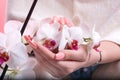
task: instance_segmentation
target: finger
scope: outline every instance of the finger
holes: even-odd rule
[[[53,73],[53,70],[57,69],[59,71],[61,71],[61,68],[59,64],[58,66],[56,61],[45,56],[41,54],[37,54],[39,53],[37,49],[35,52],[37,60],[38,60],[40,64],[42,64],[47,71],[50,71],[48,70],[52,71]],[[51,70],[51,69],[52,69],[52,70]]]
[[[87,57],[86,53],[79,49],[80,50],[64,50],[56,54],[55,57],[56,60],[70,60],[81,61],[85,61],[86,59],[86,55]]]
[[[26,40],[33,49],[38,51],[40,55],[41,54],[45,56],[53,59],[54,59],[55,55],[54,53],[53,53],[45,47],[40,44],[39,42],[34,41],[33,42],[29,36],[25,36],[25,38]],[[44,53],[45,54],[43,54],[43,53]]]
[[[53,53],[45,47],[40,44],[39,42],[33,41],[32,40],[30,36],[25,36],[26,41],[30,44],[29,45],[34,49],[35,53],[36,51],[35,55],[38,55],[43,57],[47,59],[48,58],[54,59],[55,55],[54,53]]]
[[[51,60],[47,61],[49,60],[45,60],[47,59],[43,56],[38,53],[40,52],[35,52],[35,55],[37,56],[35,56],[39,64],[42,66],[43,70],[45,69],[47,71],[51,70],[52,65],[50,64]]]
[[[25,40],[29,43],[29,45],[35,49],[37,49],[37,44],[36,44],[31,40],[33,39],[29,36],[24,36]]]
[[[59,68],[56,67],[56,64],[54,60],[53,62],[55,55],[51,55],[53,54],[55,53],[53,53],[46,48],[40,44],[36,42],[32,42],[30,37],[28,36],[25,37],[25,38],[28,42],[31,47],[33,47],[33,49],[35,53],[35,55],[37,59],[40,63],[41,64],[45,67],[49,69],[49,65],[52,66],[54,66],[55,69],[55,66],[58,70]],[[36,47],[36,45],[39,47],[35,48],[34,45],[34,43]],[[51,54],[50,55],[50,53],[51,53]]]
[[[48,49],[38,42],[35,41],[34,43],[37,45],[37,49],[41,52],[41,54],[49,58],[54,59],[55,55],[55,53],[54,53]]]

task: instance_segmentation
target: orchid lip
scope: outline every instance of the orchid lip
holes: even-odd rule
[[[2,65],[5,61],[1,56],[0,59],[0,65]]]
[[[0,65],[1,65],[5,62],[9,60],[9,57],[7,52],[2,52],[4,53],[0,53]]]
[[[77,40],[73,40],[70,44],[70,48],[73,50],[78,50],[78,41]]]
[[[52,39],[48,39],[44,41],[43,45],[49,49],[51,50],[52,48],[53,50],[56,44],[56,41]]]

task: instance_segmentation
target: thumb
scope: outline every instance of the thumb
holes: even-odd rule
[[[86,59],[86,55],[87,57],[86,53],[83,52],[79,50],[75,51],[76,50],[64,50],[59,52],[58,52],[55,57],[55,60],[68,60],[81,61],[85,61]]]

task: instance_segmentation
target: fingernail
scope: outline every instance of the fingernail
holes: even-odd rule
[[[27,41],[29,44],[30,45],[35,49],[37,48],[37,44],[33,42],[31,37],[28,35],[29,36],[24,36],[24,37]]]
[[[25,35],[24,37],[26,41],[31,41],[31,38],[30,37]]]
[[[58,60],[63,60],[65,56],[65,54],[61,52],[59,52],[58,54],[57,52],[55,59]]]
[[[29,34],[28,37],[31,41],[32,39],[32,38]]]

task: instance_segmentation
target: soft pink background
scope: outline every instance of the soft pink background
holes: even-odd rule
[[[0,32],[3,32],[3,29],[6,18],[6,11],[7,5],[6,7],[7,0],[0,0]]]

